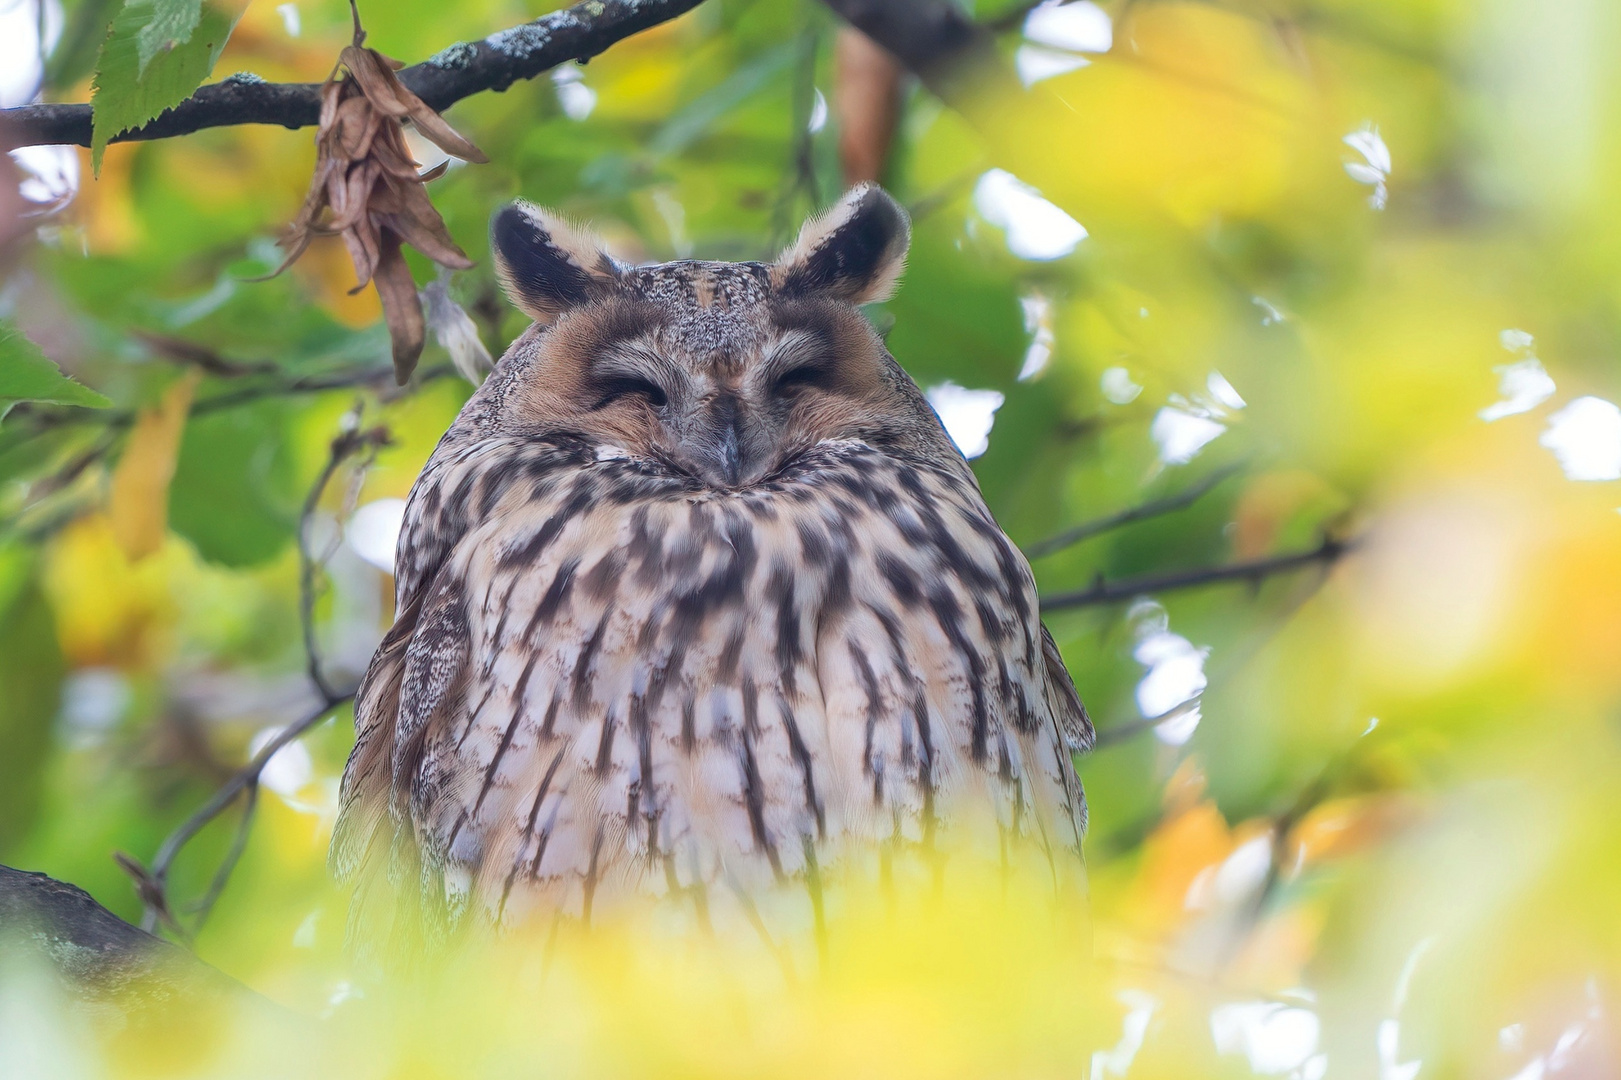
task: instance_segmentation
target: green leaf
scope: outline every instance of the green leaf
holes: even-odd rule
[[[164,48],[173,39],[168,32],[182,24],[174,10],[187,0],[128,0],[113,22],[99,58],[93,88],[92,166],[97,174],[106,145],[117,134],[142,126],[189,97],[211,72],[235,24],[235,18],[212,7],[202,7],[197,21],[185,40]]]
[[[39,401],[104,409],[112,404],[108,398],[66,377],[38,347],[7,322],[0,320],[0,418],[18,401]]]
[[[201,0],[154,0],[150,19],[136,34],[139,62],[137,77],[143,79],[148,66],[156,55],[187,43],[200,20],[202,11]]]
[[[948,379],[973,388],[1004,386],[1014,381],[1028,343],[1019,299],[1018,280],[969,244],[958,247],[955,236],[925,223],[917,230],[901,287],[885,308],[895,319],[886,341],[891,353],[919,383],[926,385]]]
[[[263,563],[278,554],[293,537],[299,510],[299,495],[289,476],[290,466],[278,449],[287,441],[286,425],[291,409],[285,402],[265,401],[252,407],[196,417],[187,426],[170,489],[169,526],[192,543],[205,560],[230,567],[245,567]]]
[[[38,585],[36,560],[27,552],[15,547],[0,550],[0,685],[6,688],[0,696],[0,855],[7,855],[33,823],[39,808],[46,762],[53,746],[53,726],[60,703],[60,685],[64,670],[51,608]]]
[[[724,116],[756,95],[780,72],[787,68],[795,57],[797,49],[794,43],[786,43],[769,50],[744,64],[725,80],[698,97],[672,116],[649,140],[648,147],[656,155],[678,154],[707,133]]]

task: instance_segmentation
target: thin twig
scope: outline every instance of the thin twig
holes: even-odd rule
[[[189,413],[192,417],[235,408],[270,398],[303,396],[337,389],[376,386],[383,392],[394,385],[393,367],[370,366],[242,388],[194,402]],[[100,426],[122,428],[133,424],[137,412],[132,409],[93,409],[68,406],[46,407],[25,403],[15,406],[8,418],[8,429],[25,426],[22,436],[0,449],[0,453],[7,452],[38,433],[66,426]],[[413,387],[455,374],[453,365],[446,363],[423,369],[413,378]]]
[[[1131,507],[1117,513],[1080,524],[1030,546],[1026,551],[1027,557],[1032,560],[1041,558],[1095,536],[1132,523],[1173,512],[1191,505],[1223,481],[1243,469],[1245,463],[1234,463],[1214,471],[1190,487],[1180,492]]]
[[[1155,728],[1164,723],[1177,718],[1198,707],[1202,698],[1202,692],[1157,715],[1139,718],[1112,726],[1096,732],[1093,745],[1094,749],[1102,748],[1131,739],[1137,735]]]
[[[1245,638],[1222,652],[1219,671],[1207,671],[1209,684],[1197,694],[1158,716],[1127,721],[1096,732],[1094,745],[1100,747],[1127,741],[1201,704],[1210,687],[1233,675],[1258,652],[1319,589],[1325,580],[1320,577],[1311,589],[1295,593],[1287,610],[1279,613],[1272,619],[1269,628]]]
[[[387,428],[358,429],[358,424],[355,429],[341,433],[331,444],[328,460],[307,495],[299,518],[297,540],[300,559],[300,616],[306,660],[306,669],[311,681],[324,700],[330,703],[352,695],[337,692],[326,679],[318,649],[314,616],[315,578],[320,563],[310,550],[309,533],[315,512],[333,476],[349,457],[366,450],[374,450],[390,442]]]
[[[178,854],[201,830],[229,807],[245,789],[257,785],[264,768],[277,752],[321,721],[335,708],[351,699],[352,693],[323,704],[305,717],[279,731],[248,763],[229,778],[208,801],[167,836],[148,870],[126,855],[119,860],[137,879],[138,885],[149,883],[155,888],[155,896],[141,888],[143,903],[147,909],[141,928],[152,931],[169,908],[166,895],[168,875]],[[170,915],[171,929],[178,926]]]
[[[189,340],[133,327],[129,332],[161,358],[197,367],[206,373],[227,378],[280,374],[281,369],[273,360],[237,361],[225,357],[212,348]]]
[[[816,29],[812,27],[803,32],[798,43],[799,55],[792,100],[789,111],[792,127],[790,162],[781,190],[773,206],[771,227],[773,248],[787,242],[790,236],[792,205],[795,197],[804,194],[812,211],[819,209],[820,193],[816,176],[814,150],[815,133],[811,131],[809,120],[814,107],[816,63],[819,40]]]
[[[1113,582],[1104,581],[1101,575],[1090,588],[1045,597],[1040,601],[1043,612],[1074,609],[1123,602],[1145,595],[1233,581],[1259,582],[1267,577],[1320,563],[1331,563],[1355,547],[1356,540],[1339,540],[1325,537],[1318,547],[1309,551],[1207,568],[1156,575],[1144,575]]]
[[[256,778],[245,787],[245,797],[236,832],[230,849],[215,874],[206,893],[189,908],[195,919],[193,932],[199,931],[206,921],[246,849],[257,804],[260,786]]]
[[[342,464],[357,454],[374,451],[390,442],[384,427],[361,429],[357,423],[332,441],[328,460],[307,495],[299,519],[297,538],[300,557],[300,615],[308,676],[322,699],[321,706],[302,720],[282,729],[241,769],[231,776],[212,797],[166,838],[149,869],[121,852],[117,859],[135,881],[144,906],[143,929],[154,930],[160,923],[186,940],[205,921],[244,853],[257,803],[260,775],[275,753],[354,696],[354,691],[338,691],[327,681],[318,647],[314,622],[315,576],[319,563],[309,548],[309,528],[314,514],[330,482]],[[196,917],[190,932],[178,921],[167,893],[169,870],[186,844],[245,793],[245,800],[233,845],[211,879],[209,890],[190,908]]]
[[[446,363],[420,370],[407,388],[395,388],[392,367],[371,367],[240,389],[208,398],[192,406],[190,417],[228,410],[279,397],[292,397],[360,386],[374,387],[380,400],[391,401],[433,381],[455,374],[453,365]],[[5,434],[17,431],[19,436],[0,446],[0,457],[49,432],[68,427],[100,425],[110,434],[69,463],[58,475],[40,483],[54,484],[69,472],[68,480],[109,455],[120,443],[114,435],[133,424],[135,410],[99,410],[64,407],[30,407],[25,403],[13,408]],[[45,521],[25,527],[20,522],[37,508],[45,496],[65,485],[60,483],[8,518],[0,519],[0,538],[17,535],[29,543],[38,543],[100,504],[100,499],[83,500],[50,515]]]

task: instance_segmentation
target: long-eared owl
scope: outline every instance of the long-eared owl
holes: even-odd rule
[[[972,473],[918,388],[892,357],[859,308],[890,294],[910,240],[907,214],[878,187],[854,188],[772,264],[689,261],[628,267],[551,213],[520,202],[500,210],[491,227],[498,274],[511,300],[533,319],[443,438],[412,490],[397,551],[397,618],[371,663],[356,700],[357,741],[346,770],[332,865],[343,876],[369,863],[452,916],[470,909],[506,925],[540,912],[582,918],[636,894],[674,899],[705,916],[715,902],[785,889],[818,896],[830,873],[927,852],[976,816],[1048,860],[1078,860],[1086,808],[1070,755],[1089,746],[1093,730],[1039,612],[1029,565],[991,517]]]

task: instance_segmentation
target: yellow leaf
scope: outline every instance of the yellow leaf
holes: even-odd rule
[[[122,457],[112,477],[109,512],[114,538],[126,557],[134,562],[158,551],[165,537],[169,486],[174,473],[180,442],[199,373],[193,372],[175,382],[165,392],[157,408],[140,410]]]

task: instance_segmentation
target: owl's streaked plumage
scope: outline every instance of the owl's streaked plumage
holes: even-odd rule
[[[536,324],[516,341],[440,443],[412,491],[397,556],[398,616],[362,682],[332,861],[342,875],[368,862],[415,874],[428,901],[512,923],[538,911],[584,917],[631,894],[666,895],[706,918],[711,904],[786,887],[808,895],[820,918],[820,885],[832,867],[875,866],[928,851],[943,831],[978,813],[1053,860],[1077,860],[1086,809],[1070,754],[1091,744],[1092,727],[1041,621],[1029,565],[989,515],[972,473],[913,382],[889,355],[856,306],[885,296],[900,272],[909,235],[905,213],[877,187],[855,188],[774,264],[689,262],[626,268],[547,213],[520,203],[498,213],[491,231],[503,284]]]

